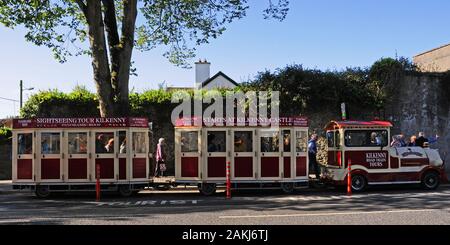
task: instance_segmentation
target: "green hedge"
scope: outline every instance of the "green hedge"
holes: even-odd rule
[[[305,69],[300,65],[291,65],[273,72],[267,71],[259,73],[253,81],[242,84],[239,89],[245,92],[250,90],[261,91],[280,91],[281,102],[280,107],[280,113],[287,115],[309,114],[319,112],[328,112],[333,111],[339,113],[341,103],[346,102],[350,111],[357,115],[362,111],[376,112],[383,109],[385,105],[395,93],[396,82],[407,72],[415,71],[414,66],[407,60],[402,58],[398,59],[384,58],[376,62],[369,68],[351,68],[341,71],[323,71],[312,69]],[[21,117],[42,117],[99,116],[98,101],[95,94],[82,87],[78,86],[72,92],[66,93],[56,90],[42,91],[33,95],[25,104],[21,112]],[[130,100],[131,116],[170,116],[170,112],[175,105],[170,102],[174,91],[160,90],[150,90],[140,93],[130,92]],[[219,90],[223,95],[226,90]],[[194,91],[188,91],[191,95]]]
[[[20,112],[20,116],[24,118],[37,117],[54,117],[59,116],[63,117],[76,116],[99,116],[98,104],[98,100],[95,94],[89,91],[85,88],[81,86],[76,86],[72,92],[68,93],[64,93],[56,89],[44,91],[34,94],[27,100]]]
[[[11,128],[5,127],[0,127],[0,144],[6,144],[11,143],[11,141],[12,133]]]

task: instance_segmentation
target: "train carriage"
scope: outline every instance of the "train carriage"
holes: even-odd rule
[[[177,120],[175,127],[175,176],[161,180],[150,175],[150,124],[146,118],[120,118],[49,118],[17,119],[13,121],[13,189],[31,189],[40,197],[47,197],[52,192],[85,191],[94,191],[98,178],[102,191],[111,191],[118,192],[123,196],[129,196],[147,187],[154,187],[176,185],[195,185],[203,195],[210,195],[229,182],[232,189],[257,189],[262,188],[281,189],[288,194],[296,189],[309,187],[309,161],[307,152],[308,132],[308,119],[304,117],[279,117],[276,127],[265,121],[252,122],[247,119],[229,124],[225,119],[214,119],[224,123],[212,123],[204,119],[190,118]],[[380,121],[331,121],[326,128],[328,147],[328,162],[322,173],[322,180],[328,181],[337,186],[346,184],[351,162],[351,188],[355,191],[361,191],[370,185],[420,183],[427,189],[435,189],[445,177],[444,164],[437,150],[418,147],[389,147],[392,123]]]
[[[34,118],[32,119],[17,119],[13,121],[13,187],[18,190],[27,188],[35,190],[37,196],[46,197],[52,192],[78,191],[95,190],[96,177],[100,178],[102,191],[117,191],[125,197],[149,185],[149,127],[148,120],[144,118]]]
[[[179,119],[175,128],[175,179],[178,184],[198,185],[200,192],[206,195],[213,194],[217,187],[226,184],[227,164],[230,163],[230,181],[233,189],[254,188],[281,188],[286,192],[291,192],[296,188],[308,186],[308,158],[307,154],[308,124],[307,118],[303,117],[280,118],[278,128],[264,126],[259,122],[253,126],[247,121],[243,126],[234,126],[208,126],[203,119],[197,126],[193,126],[192,119]]]

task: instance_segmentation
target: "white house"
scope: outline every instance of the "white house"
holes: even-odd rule
[[[234,81],[234,80],[221,71],[212,76],[211,77],[210,70],[211,63],[205,60],[203,61],[199,60],[199,61],[195,63],[195,82],[194,87],[190,88],[182,87],[167,87],[167,90],[194,89],[205,89],[207,90],[221,88],[227,88],[232,89],[240,85]]]
[[[195,67],[196,73],[195,88],[200,89],[209,89],[224,88],[228,88],[232,89],[239,86],[236,82],[221,71],[220,71],[211,77],[210,74],[210,67],[211,63],[201,60],[195,63]]]

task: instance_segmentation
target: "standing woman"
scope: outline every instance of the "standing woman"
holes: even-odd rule
[[[160,138],[157,145],[156,154],[156,160],[155,173],[155,177],[159,177],[161,173],[161,177],[163,173],[166,170],[165,161],[166,154],[165,153],[163,145],[165,140],[163,139],[165,138]]]

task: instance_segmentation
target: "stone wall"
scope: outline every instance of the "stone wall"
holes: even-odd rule
[[[441,156],[446,158],[446,170],[450,171],[450,140],[450,82],[444,74],[429,74],[409,75],[404,77],[399,81],[398,88],[398,94],[391,105],[386,107],[387,119],[394,123],[393,133],[404,133],[408,138],[412,135],[417,135],[418,131],[423,131],[428,137],[434,137],[437,133],[440,137],[436,144],[431,145],[431,148],[439,149]]]
[[[11,144],[0,144],[0,180],[7,180],[11,179],[11,173],[12,169],[11,164],[12,160],[11,150],[12,152]]]

